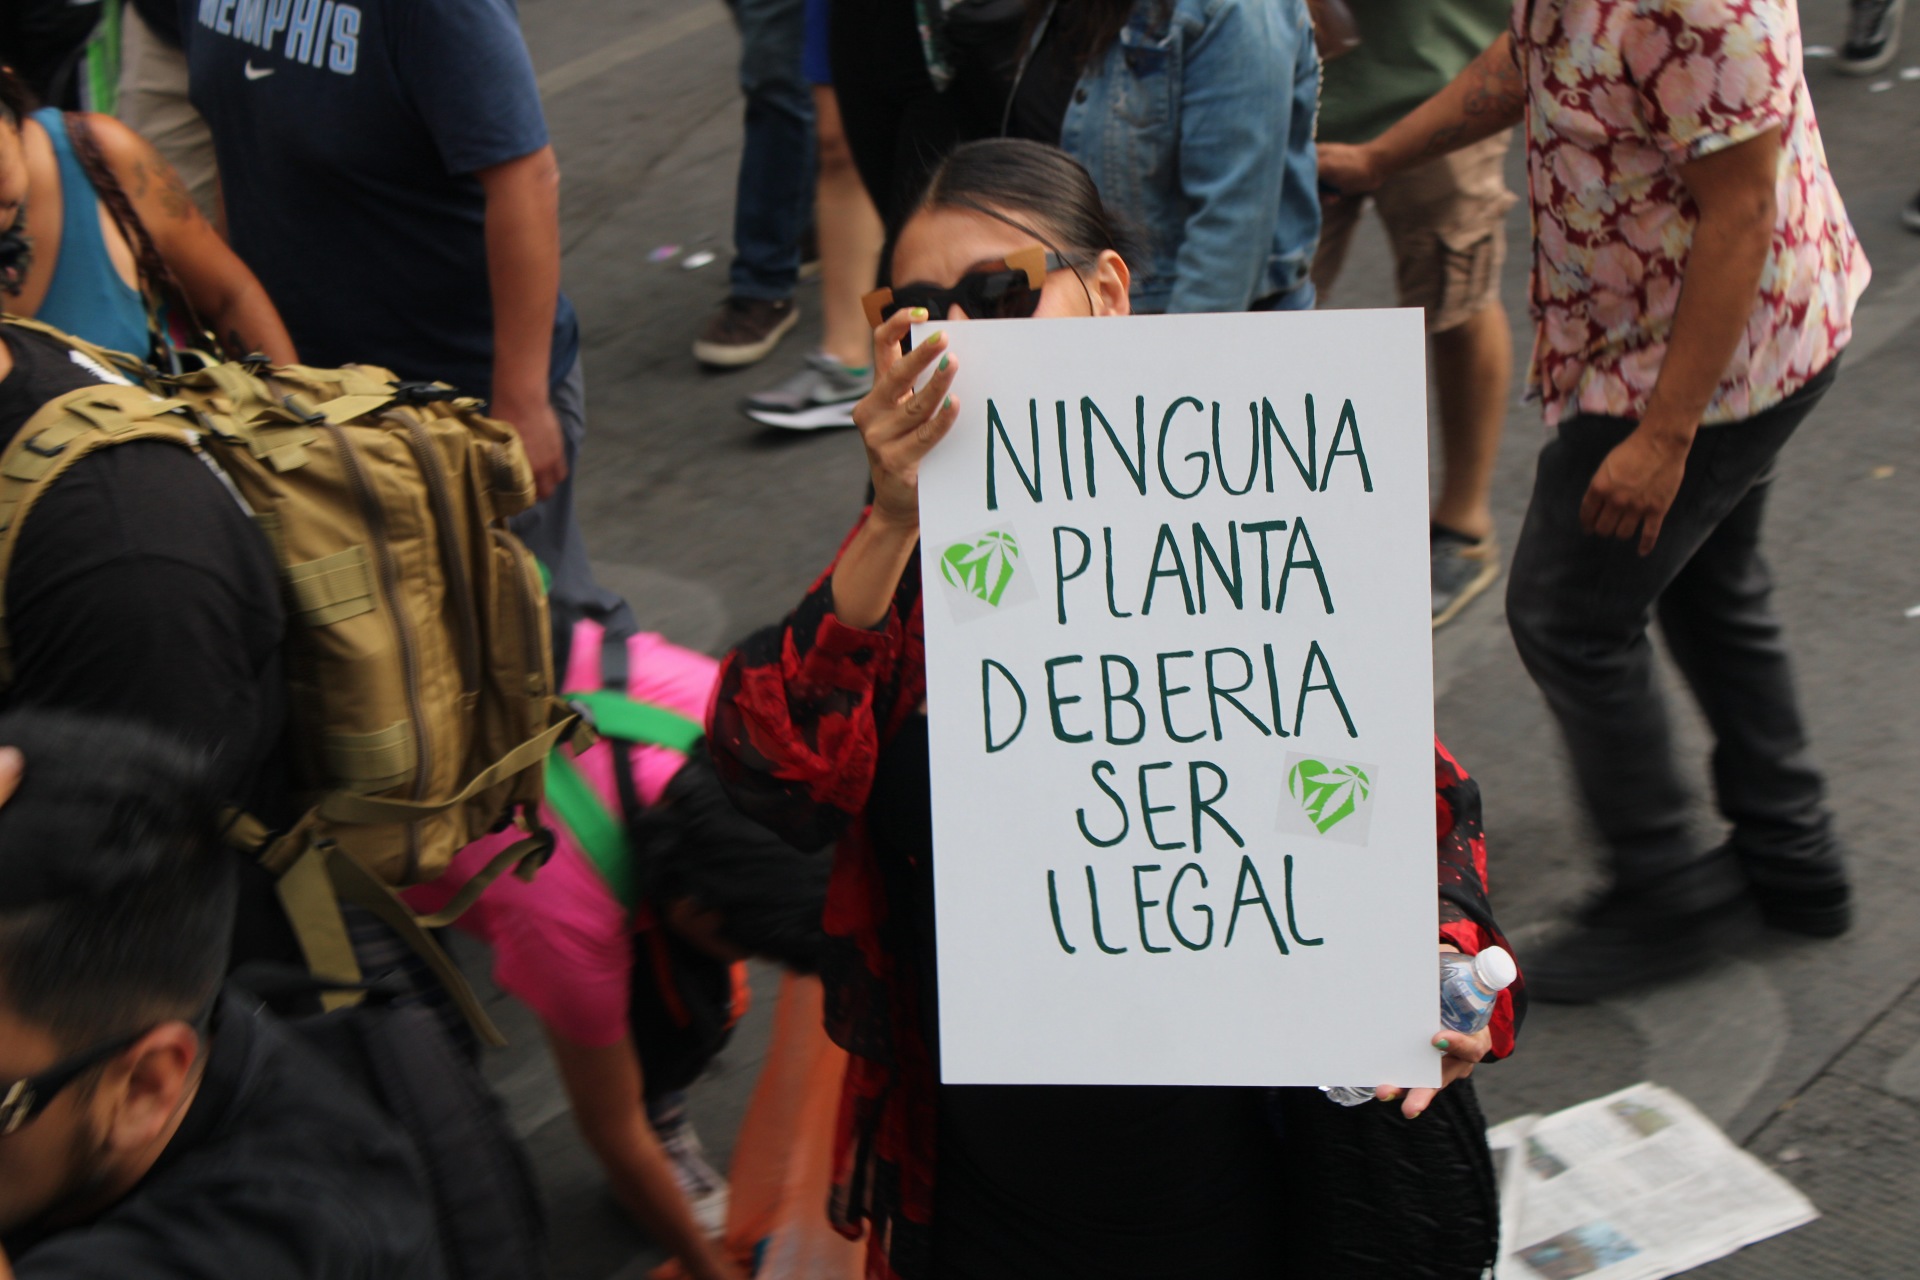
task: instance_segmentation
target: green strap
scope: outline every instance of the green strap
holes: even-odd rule
[[[584,709],[591,718],[598,733],[605,737],[669,748],[685,755],[704,735],[704,727],[697,721],[665,708],[638,701],[616,691],[598,690],[565,694],[563,699]]]
[[[547,758],[545,776],[547,803],[575,839],[616,900],[630,912],[638,905],[639,897],[632,852],[623,823],[617,819],[571,759],[562,750],[554,750]]]
[[[617,901],[630,911],[637,907],[639,898],[635,861],[625,824],[585,778],[566,751],[556,748],[546,757],[546,801],[581,848]],[[598,733],[604,737],[689,752],[705,734],[702,724],[671,710],[636,700],[614,690],[566,693],[565,700],[586,712]]]

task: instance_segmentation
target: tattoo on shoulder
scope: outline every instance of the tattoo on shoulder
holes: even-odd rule
[[[154,147],[143,139],[136,139],[136,148],[128,170],[127,192],[136,201],[146,201],[151,190],[162,214],[170,220],[187,220],[193,216],[195,209],[190,192],[178,173]]]
[[[159,169],[161,183],[158,198],[164,213],[170,218],[178,220],[189,220],[195,215],[196,209],[188,188],[178,172],[170,165],[160,160]]]

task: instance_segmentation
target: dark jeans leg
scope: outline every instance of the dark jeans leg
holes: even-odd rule
[[[1745,861],[1794,863],[1831,862],[1833,839],[1822,777],[1812,763],[1783,632],[1771,604],[1772,577],[1758,544],[1773,471],[1771,464],[1661,596],[1657,612],[1668,647],[1714,732],[1712,772],[1719,811],[1733,824],[1733,848]],[[1783,443],[1799,419],[1768,422],[1763,417],[1733,430],[1771,432]]]
[[[547,498],[511,520],[510,528],[547,569],[550,576],[549,598],[556,680],[565,678],[572,627],[581,618],[592,618],[620,642],[638,628],[629,607],[621,597],[598,584],[591,567],[574,506],[575,483],[585,434],[584,373],[578,360],[553,393],[551,403],[562,428],[568,476]]]
[[[959,87],[937,92],[927,72],[912,5],[899,0],[834,0],[830,15],[830,60],[849,147],[860,175],[887,231],[887,251],[882,255],[881,282],[889,278],[892,241],[935,167],[961,140],[993,131],[976,120],[966,120]]]
[[[805,32],[805,0],[729,0],[743,39],[739,81],[746,98],[745,133],[738,177],[734,223],[735,257],[730,270],[730,290],[735,297],[782,300],[792,295],[797,281],[802,241],[813,206],[815,130],[811,90],[801,69]]]
[[[1687,830],[1688,793],[1675,765],[1671,731],[1656,681],[1649,629],[1656,605],[1671,590],[1683,594],[1667,612],[1681,621],[1691,671],[1710,716],[1736,698],[1762,696],[1765,710],[1727,714],[1715,727],[1732,745],[1722,756],[1740,775],[1724,804],[1755,805],[1755,792],[1780,784],[1773,771],[1747,772],[1755,758],[1782,740],[1804,741],[1783,659],[1770,665],[1758,656],[1765,644],[1739,638],[1742,627],[1759,627],[1778,641],[1764,595],[1721,579],[1759,571],[1757,539],[1766,483],[1777,452],[1832,381],[1825,373],[1789,401],[1752,419],[1702,430],[1690,453],[1683,482],[1653,554],[1641,558],[1634,543],[1588,535],[1579,528],[1579,504],[1601,461],[1637,425],[1630,420],[1583,415],[1564,421],[1540,455],[1534,491],[1510,572],[1507,603],[1515,645],[1561,726],[1581,794],[1610,851],[1614,884],[1624,892],[1654,897],[1675,911],[1707,908],[1738,895],[1744,885],[1732,860],[1705,855]],[[1733,672],[1716,671],[1713,655],[1730,646],[1749,651]],[[1808,824],[1804,806],[1818,804],[1817,776],[1812,791],[1802,785],[1787,803]],[[1763,724],[1771,727],[1765,742],[1737,741]],[[1701,590],[1705,582],[1717,582],[1722,598]]]

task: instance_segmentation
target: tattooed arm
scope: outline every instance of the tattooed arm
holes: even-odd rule
[[[1322,144],[1318,150],[1321,181],[1344,195],[1358,195],[1372,190],[1394,172],[1474,143],[1521,122],[1525,112],[1526,94],[1509,33],[1504,33],[1443,89],[1380,136],[1362,145]]]
[[[116,176],[155,247],[156,252],[172,272],[199,317],[235,355],[260,351],[279,364],[297,360],[294,344],[259,280],[199,212],[178,173],[140,136],[109,117],[95,114],[88,117],[103,158]]]

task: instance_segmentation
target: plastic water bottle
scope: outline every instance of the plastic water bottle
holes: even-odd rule
[[[1496,945],[1474,956],[1442,953],[1440,990],[1442,1025],[1448,1029],[1468,1034],[1476,1033],[1487,1025],[1500,992],[1517,978],[1517,968],[1511,954]],[[1328,1098],[1342,1106],[1355,1106],[1375,1099],[1375,1089],[1356,1086],[1322,1086],[1321,1090]]]

